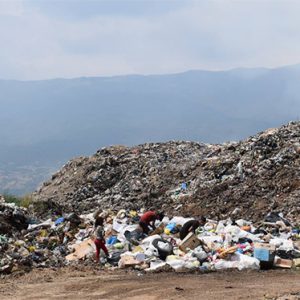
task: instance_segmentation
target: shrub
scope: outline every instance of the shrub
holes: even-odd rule
[[[27,194],[21,197],[20,206],[27,208],[31,205],[29,204],[32,204],[33,200],[33,198],[31,194]]]
[[[17,196],[11,194],[5,193],[3,196],[6,202],[9,203],[14,203],[18,206],[20,206],[21,200],[21,198]]]
[[[29,206],[32,202],[33,201],[32,196],[31,194],[27,194],[23,196],[18,196],[7,193],[6,192],[3,196],[6,202],[9,203],[14,203],[18,206],[28,208]]]

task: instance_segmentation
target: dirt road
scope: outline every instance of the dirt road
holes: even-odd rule
[[[21,299],[25,300],[44,299],[137,299],[153,300],[160,299],[232,299],[300,299],[300,272],[294,271],[275,270],[262,272],[241,272],[235,271],[204,274],[183,274],[169,273],[151,274],[127,273],[118,271],[110,272],[87,270],[80,270],[64,268],[60,270],[37,270],[17,278],[8,278],[0,280],[0,299]]]

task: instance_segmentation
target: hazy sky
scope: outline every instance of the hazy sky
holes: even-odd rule
[[[0,79],[41,79],[59,77],[99,76],[125,74],[173,73],[193,69],[202,69],[217,70],[238,67],[271,67],[300,63],[300,1],[252,0],[233,1],[229,0],[209,1],[201,0],[54,0],[0,0]]]

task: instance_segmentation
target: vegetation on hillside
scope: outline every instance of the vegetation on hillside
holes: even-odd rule
[[[32,196],[31,194],[27,194],[23,196],[18,196],[8,193],[4,193],[3,197],[7,203],[15,203],[17,206],[22,207],[28,208],[29,206],[32,202]]]

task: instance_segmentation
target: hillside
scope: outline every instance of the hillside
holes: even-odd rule
[[[0,116],[0,164],[1,176],[6,179],[0,182],[0,192],[7,191],[22,193],[30,191],[70,158],[80,155],[90,155],[100,147],[119,144],[130,146],[148,142],[160,142],[168,140],[188,140],[212,143],[219,143],[230,140],[239,140],[270,127],[277,127],[291,120],[299,119],[300,103],[298,96],[300,92],[300,68],[299,65],[276,69],[239,69],[215,72],[205,71],[191,71],[179,74],[142,76],[127,76],[67,79],[59,79],[27,82],[0,80],[0,101],[1,105]]]
[[[270,129],[253,136],[243,141],[220,144],[206,144],[191,142],[148,143],[133,147],[117,146],[100,149],[97,153],[89,157],[80,157],[69,162],[35,193],[35,210],[44,215],[53,212],[59,213],[73,211],[80,213],[94,211],[96,207],[118,209],[124,208],[131,209],[138,209],[142,207],[160,209],[174,213],[174,209],[181,213],[188,215],[204,214],[208,216],[221,219],[229,216],[233,217],[237,216],[253,220],[260,220],[270,211],[282,212],[291,219],[299,218],[300,204],[300,122],[292,122],[279,128]],[[180,191],[181,183],[187,183],[187,190]]]

